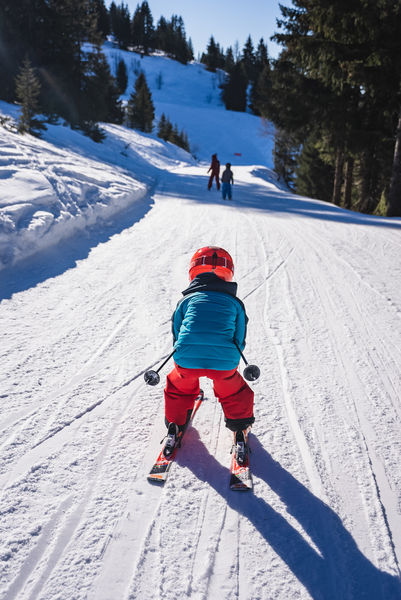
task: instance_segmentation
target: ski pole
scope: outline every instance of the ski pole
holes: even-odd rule
[[[234,339],[234,343],[242,358],[246,366],[244,370],[243,374],[246,380],[250,381],[254,381],[258,379],[260,375],[260,371],[259,367],[255,365],[249,364],[239,346],[235,340]]]
[[[159,371],[161,370],[166,363],[170,360],[174,353],[175,353],[176,349],[175,348],[159,367],[157,370],[149,370],[144,373],[144,379],[146,383],[147,384],[153,386],[157,385],[160,381]]]

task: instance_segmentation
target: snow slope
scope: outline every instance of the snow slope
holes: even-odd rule
[[[166,144],[154,135],[139,135],[131,130],[104,124],[102,128],[107,136],[102,144],[95,143],[78,132],[65,127],[49,125],[41,140],[19,136],[10,128],[0,128],[0,269],[40,250],[55,244],[115,215],[130,206],[144,202],[164,169],[185,162],[194,162],[189,155],[171,144]],[[221,103],[219,85],[222,75],[208,72],[200,63],[184,65],[161,56],[139,58],[138,54],[116,49],[106,43],[104,50],[114,73],[121,58],[125,60],[129,77],[127,90],[122,99],[125,103],[134,88],[135,80],[141,69],[145,72],[156,108],[155,129],[162,112],[189,135],[192,154],[202,161],[207,161],[203,167],[207,170],[212,152],[218,152],[222,163],[271,165],[272,142],[268,126],[253,115],[226,111]],[[18,109],[0,101],[0,117],[18,119]]]
[[[206,167],[168,145],[119,127],[107,127],[108,143],[100,146],[57,126],[41,142],[3,131],[2,174],[15,169],[16,187],[27,192],[24,202],[35,204],[52,172],[60,185],[69,179],[60,173],[63,166],[73,182],[65,188],[53,187],[52,200],[88,211],[89,202],[80,208],[79,166],[91,187],[97,213],[97,198],[125,198],[125,209],[94,221],[32,255],[0,270],[0,408],[0,598],[9,600],[222,599],[258,600],[319,599],[328,600],[395,600],[401,598],[401,468],[400,407],[401,321],[401,220],[358,215],[315,200],[298,197],[276,186],[266,162],[235,164],[234,200],[223,202],[217,191],[206,192]],[[205,244],[223,245],[234,256],[239,292],[250,318],[246,356],[261,367],[261,379],[254,384],[256,421],[250,438],[255,491],[247,495],[228,491],[230,438],[208,380],[201,381],[207,397],[187,435],[165,488],[148,485],[146,476],[164,434],[162,385],[151,389],[143,384],[143,371],[160,363],[171,349],[170,316],[187,282],[187,264],[194,250]],[[28,187],[20,187],[26,164]]]
[[[199,160],[210,162],[211,153],[217,152],[221,161],[244,165],[262,164],[272,166],[272,139],[267,124],[250,114],[226,111],[220,97],[221,93],[220,84],[224,81],[223,72],[212,73],[207,71],[202,63],[194,63],[183,65],[164,56],[144,56],[138,59],[138,54],[123,51],[106,44],[103,48],[115,76],[119,60],[123,59],[126,64],[128,76],[128,86],[122,98],[126,102],[134,88],[135,81],[139,71],[143,71],[152,93],[157,121],[163,113],[187,132],[192,151]]]
[[[47,247],[52,246],[109,218],[131,206],[145,203],[159,176],[160,170],[190,160],[189,155],[173,145],[164,143],[153,136],[145,136],[124,128],[105,124],[103,127],[107,136],[104,144],[97,144],[78,132],[62,126],[47,125],[47,130],[42,139],[25,136],[0,128],[0,269]],[[9,117],[14,117],[17,111],[9,105],[0,102],[0,113]]]

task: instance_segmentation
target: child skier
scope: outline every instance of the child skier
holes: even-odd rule
[[[231,186],[234,182],[233,177],[233,173],[231,170],[231,165],[230,163],[226,163],[226,168],[223,173],[221,177],[222,185],[222,196],[225,201],[225,199],[227,195],[230,201],[232,198],[232,193]]]
[[[238,464],[246,463],[247,451],[246,439],[248,430],[254,421],[253,410],[254,393],[237,370],[240,357],[239,347],[242,351],[245,346],[247,318],[244,305],[236,296],[237,284],[232,281],[234,269],[232,258],[228,252],[219,247],[209,246],[197,250],[191,260],[189,270],[190,285],[182,292],[184,297],[178,304],[172,318],[172,327],[175,351],[174,358],[175,366],[168,376],[165,391],[165,419],[168,429],[167,438],[163,452],[166,457],[171,455],[190,417],[194,402],[199,393],[199,377],[206,376],[213,381],[215,394],[222,406],[227,427],[233,432]]]
[[[212,187],[213,180],[215,177],[216,181],[216,184],[218,192],[220,189],[219,172],[220,174],[220,163],[217,157],[217,154],[213,154],[212,157],[211,164],[208,170],[208,174],[211,170],[211,174],[209,178],[208,186],[208,190],[210,191]]]

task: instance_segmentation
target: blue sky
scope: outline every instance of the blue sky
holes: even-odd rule
[[[187,36],[192,38],[195,54],[204,51],[211,35],[225,49],[230,45],[234,46],[236,39],[241,50],[249,33],[250,33],[255,46],[262,36],[268,46],[269,55],[276,58],[281,48],[268,39],[276,30],[276,18],[280,17],[279,2],[275,0],[253,0],[246,2],[240,0],[148,0],[155,24],[162,15],[169,19],[173,13],[183,17]],[[124,0],[128,5],[131,15],[142,0]],[[291,5],[290,0],[280,0],[280,4]],[[120,4],[120,0],[114,0],[116,4]]]

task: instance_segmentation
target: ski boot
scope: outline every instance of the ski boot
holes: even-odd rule
[[[245,466],[248,461],[248,456],[249,450],[247,442],[247,438],[250,427],[246,429],[234,432],[234,436],[233,451],[235,455],[235,459],[240,466]]]
[[[173,422],[169,424],[167,433],[166,440],[163,450],[163,454],[165,458],[169,458],[171,456],[175,449],[179,444],[180,437],[179,432],[179,427]]]

